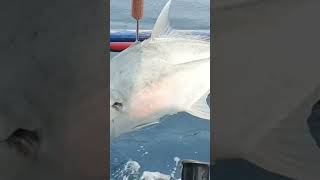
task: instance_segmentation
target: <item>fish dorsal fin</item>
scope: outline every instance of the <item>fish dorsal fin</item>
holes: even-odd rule
[[[168,33],[171,28],[170,27],[169,17],[169,13],[171,2],[171,0],[169,0],[164,7],[161,12],[157,19],[157,20],[152,31],[151,39],[159,37],[161,35]]]
[[[187,111],[189,113],[200,118],[210,120],[210,110],[209,106],[207,102],[207,98],[210,92],[210,90],[209,90],[195,102],[194,102],[191,106]]]

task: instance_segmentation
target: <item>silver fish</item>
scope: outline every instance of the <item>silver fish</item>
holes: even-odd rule
[[[136,43],[113,58],[110,63],[111,70],[110,79],[110,100],[111,138],[144,127],[149,124],[153,124],[165,115],[174,114],[181,111],[185,111],[195,116],[205,119],[210,119],[210,110],[206,100],[210,90],[210,45],[209,40],[188,35],[177,34],[175,30],[170,27],[169,20],[169,12],[171,1],[168,1],[158,17],[152,32],[151,38],[142,42]]]

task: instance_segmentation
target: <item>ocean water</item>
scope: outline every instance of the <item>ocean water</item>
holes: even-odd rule
[[[186,113],[182,112],[175,115],[169,116],[161,119],[161,123],[124,135],[112,140],[110,154],[111,161],[110,165],[111,179],[169,179],[180,179],[180,166],[179,161],[185,159],[192,159],[206,162],[210,161],[210,121],[200,119]],[[210,23],[209,0],[173,0],[172,5],[170,19],[172,27],[179,29],[210,29]],[[110,21],[111,29],[135,29],[135,22],[131,15],[131,0],[110,0]],[[167,1],[165,0],[145,0],[145,14],[143,19],[140,24],[142,29],[152,29],[158,15]],[[111,53],[112,58],[116,53]]]

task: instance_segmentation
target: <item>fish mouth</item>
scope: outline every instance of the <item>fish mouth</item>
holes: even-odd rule
[[[38,129],[34,130],[30,130],[19,128],[18,128],[8,136],[5,140],[1,141],[0,142],[1,143],[5,143],[7,144],[9,148],[11,148],[24,157],[32,157],[32,158],[36,157],[36,155],[39,149],[40,145],[40,138],[39,131]]]

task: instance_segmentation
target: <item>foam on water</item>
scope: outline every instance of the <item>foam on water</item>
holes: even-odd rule
[[[126,162],[124,166],[120,168],[114,173],[111,175],[116,179],[112,178],[111,180],[121,179],[124,180],[180,180],[180,178],[175,177],[180,175],[177,175],[178,169],[181,169],[180,158],[178,157],[174,157],[175,166],[173,168],[170,174],[170,175],[159,172],[152,172],[147,170],[141,171],[142,168],[141,168],[140,164],[136,161],[130,160]]]
[[[154,172],[144,171],[141,177],[140,176],[140,180],[170,180],[170,176],[168,175],[162,174],[158,172]]]

